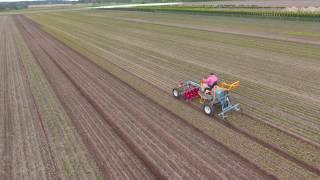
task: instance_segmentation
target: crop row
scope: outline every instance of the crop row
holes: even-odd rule
[[[314,103],[306,105],[302,110],[300,106],[296,105],[304,101],[302,98],[297,97],[293,97],[290,93],[282,92],[273,88],[274,84],[270,87],[254,83],[244,79],[242,79],[243,86],[239,92],[242,96],[238,96],[244,104],[252,105],[251,106],[248,111],[251,115],[262,115],[265,113],[271,113],[263,118],[264,120],[273,122],[287,129],[290,127],[296,129],[298,134],[308,137],[317,139],[317,132],[310,134],[312,128],[316,128],[318,122],[316,114],[318,106]],[[138,49],[137,45],[142,48],[140,54],[146,51],[146,54],[164,49],[162,52],[154,55],[147,59],[153,59],[158,56],[162,55],[166,53],[164,57],[158,59],[158,63],[165,60],[173,62],[177,62],[175,66],[169,65],[171,69],[176,66],[185,70],[180,70],[178,75],[172,76],[176,70],[169,74],[171,78],[169,82],[160,84],[166,84],[165,89],[170,89],[175,81],[180,78],[186,78],[189,73],[189,77],[198,78],[204,75],[203,73],[210,71],[206,67],[207,63],[211,64],[212,53],[208,54],[209,51],[204,51],[198,54],[194,49],[199,50],[191,45],[187,45],[182,48],[182,39],[180,38],[178,43],[169,41],[175,37],[165,38],[167,39],[159,42],[159,38],[163,34],[159,34],[152,36],[152,45],[139,41],[142,37],[146,38],[146,36],[140,35],[137,38],[137,33],[127,36],[124,34],[118,35],[111,32],[107,33],[103,32],[108,26],[112,26],[111,23],[100,24],[101,29],[93,28],[90,31],[90,35],[84,32],[80,32],[81,36],[85,39],[91,38],[92,39],[108,37],[107,41],[110,42],[114,41],[114,44],[126,43],[130,43],[132,47],[125,52],[133,52]],[[161,71],[152,70],[148,63],[136,61],[140,66],[135,68],[141,67],[144,69],[148,69],[148,73],[156,73],[160,76],[155,79],[163,79]],[[230,79],[236,79],[240,77],[238,76],[231,75],[223,71],[228,69],[221,67],[221,70],[217,69],[223,78]],[[114,48],[114,52],[122,52],[129,46],[125,45],[118,48]],[[204,55],[208,56],[208,62],[201,62],[193,63],[194,59],[199,60],[204,58]],[[108,47],[109,45],[103,41],[94,42],[104,48]],[[234,64],[229,68],[234,68],[235,66],[234,72],[238,71],[237,68],[242,68],[241,65]],[[140,55],[133,57],[128,57],[129,61],[141,59]],[[275,106],[280,109],[276,111],[269,107]],[[165,63],[161,62],[156,68],[157,69]],[[71,29],[76,32],[78,27]],[[168,67],[161,69],[162,73]],[[280,98],[282,100],[277,102],[276,98]],[[243,68],[243,72],[247,72],[249,71]],[[222,56],[229,59],[233,59],[225,56],[226,54]],[[154,44],[160,44],[153,48]],[[189,48],[192,47],[189,51],[184,50]],[[283,82],[284,82],[291,79],[284,79]],[[184,66],[189,67],[187,71]],[[147,51],[145,47],[148,47],[149,51]],[[252,99],[251,103],[245,103],[250,102],[249,99]],[[183,58],[183,61],[177,60]],[[254,76],[260,76],[258,73]],[[172,79],[173,77],[177,77],[177,79]],[[281,94],[281,96],[277,96],[276,94]],[[262,112],[258,109],[264,109]],[[281,79],[278,83],[282,83]],[[270,116],[275,118],[270,119]],[[131,39],[130,42],[126,40]],[[181,53],[178,52],[182,49]],[[188,52],[194,52],[191,54]],[[259,65],[263,67],[263,64]],[[313,91],[315,94],[317,91]],[[279,73],[284,73],[280,71]],[[293,85],[289,83],[288,85]],[[262,101],[264,105],[262,106]],[[302,119],[306,121],[301,121]]]
[[[106,40],[103,32],[96,29],[91,29],[88,34],[82,31],[78,33],[78,36],[89,41],[95,39],[94,43],[105,49],[111,48],[113,54],[117,53],[124,57],[122,61],[116,61],[117,64],[126,68],[131,72],[135,72],[139,76],[151,82],[169,92],[171,88],[178,79],[193,78],[198,78],[204,75],[203,73],[208,71],[208,69],[201,67],[189,63],[183,62],[173,58],[162,56],[164,55],[153,53],[142,48],[140,49],[136,46],[132,46],[142,42],[133,42],[131,47],[127,45],[121,46],[125,42],[129,42],[126,40],[133,37],[122,37],[122,43],[114,40],[117,36],[113,35],[112,39],[108,38]],[[262,93],[274,92],[274,91],[263,86],[257,90],[258,86],[255,84],[248,82],[242,81],[244,86],[240,89],[246,88],[240,91],[241,96],[237,96],[245,106],[246,112],[254,116],[258,116],[268,122],[277,124],[278,126],[285,127],[287,130],[296,126],[299,128],[305,129],[307,126],[302,124],[301,127],[298,127],[296,122],[295,124],[293,120],[287,122],[290,124],[285,124],[286,118],[280,121],[279,117],[274,117],[275,114],[269,115],[266,116],[267,111],[266,106],[264,107],[253,101],[262,98],[260,102],[268,102],[263,97],[260,91],[263,91]],[[223,77],[229,79],[236,78],[222,73]],[[284,98],[285,102],[289,100],[296,100],[296,98]],[[270,94],[269,101],[274,99],[272,94]],[[265,111],[257,111],[260,106]],[[123,61],[126,63],[131,63],[130,66],[122,63]],[[271,108],[269,113],[276,113]],[[294,101],[292,105],[299,103],[299,101]],[[140,52],[132,56],[132,52],[136,52]],[[77,32],[77,27],[71,30]],[[310,133],[310,129],[307,128],[306,132]],[[144,76],[144,72],[150,76]],[[150,60],[154,59],[151,65]],[[158,63],[155,67],[153,64],[157,63]],[[143,52],[144,56],[140,56]],[[149,57],[145,55],[149,53]],[[285,92],[282,96],[286,96]],[[252,101],[248,101],[248,99],[252,99]],[[106,34],[110,35],[111,32]],[[302,134],[305,136],[308,134]],[[127,52],[126,54],[122,52]],[[164,67],[167,63],[168,65]],[[266,89],[266,91],[262,90]],[[308,123],[308,121],[304,122]]]
[[[95,28],[82,29],[80,32],[79,28],[83,22],[80,21],[79,23],[68,26],[66,19],[71,18],[79,18],[75,17],[66,16],[65,18],[61,18],[45,17],[46,21],[40,21],[41,18],[37,17],[35,18],[44,25],[48,31],[54,34],[59,38],[63,37],[63,41],[72,47],[77,49],[83,53],[87,52],[90,48],[91,53],[87,54],[92,60],[99,59],[103,57],[109,57],[107,60],[117,65],[126,69],[131,73],[135,73],[140,77],[145,78],[149,82],[159,86],[163,88],[165,86],[169,88],[175,79],[171,79],[164,74],[167,80],[161,78],[160,74],[155,72],[157,68],[161,68],[161,64],[156,64],[156,60],[152,63],[145,63],[141,64],[137,63],[138,60],[145,59],[145,60],[152,59],[151,56],[155,57],[159,54],[150,55],[149,57],[142,58],[140,53],[131,49],[127,49],[124,47],[130,48],[130,46],[126,45],[122,42],[116,39],[117,41],[113,40],[115,39],[108,36],[118,37],[116,35],[110,32],[105,32],[108,22],[102,25],[96,24]],[[74,42],[77,41],[81,41],[80,45],[75,45]],[[167,72],[175,74],[173,69],[171,70],[167,70]],[[188,76],[191,77],[195,77],[195,74]],[[84,21],[84,17],[79,17],[83,21]],[[101,26],[105,29],[96,28]],[[142,92],[147,93],[145,88]],[[144,64],[150,67],[145,67],[143,64]],[[176,74],[176,77],[182,77],[180,76]],[[198,67],[194,65],[190,67]],[[184,72],[180,70],[182,75]],[[137,46],[133,47],[131,48],[137,48]],[[124,38],[128,40],[126,36]],[[201,71],[197,71],[198,74]],[[165,59],[170,57],[166,57]],[[135,44],[134,42],[131,43]]]
[[[45,55],[39,61],[41,67],[45,67],[45,73],[50,74],[49,79],[54,83],[54,87],[57,87],[56,92],[61,95],[61,89],[69,90],[69,95],[64,96],[63,101],[69,103],[66,99],[74,101],[82,97],[72,98],[75,93],[71,91],[70,83],[63,79],[58,70],[54,71],[51,69],[57,69],[56,66],[60,69],[84,96],[97,110],[108,124],[111,124],[114,129],[136,155],[138,155],[145,164],[151,167],[152,172],[165,176],[167,175],[176,176],[183,175],[206,176],[215,172],[206,168],[215,169],[219,169],[219,176],[224,176],[233,177],[228,173],[223,173],[225,168],[231,169],[237,169],[235,174],[243,172],[248,172],[248,176],[254,175],[251,168],[246,168],[248,163],[243,163],[237,160],[235,166],[231,161],[224,164],[218,159],[225,158],[229,159],[233,156],[221,154],[231,152],[225,149],[221,151],[214,150],[221,145],[210,145],[213,141],[206,136],[185,123],[185,121],[181,120],[141,94],[131,89],[125,84],[94,65],[89,61],[55,40],[51,41],[45,40],[46,34],[27,25],[27,31],[35,32],[38,31],[38,42],[42,44],[41,46],[50,56],[49,60]],[[129,162],[125,161],[129,168],[140,167],[137,164],[128,166]],[[34,49],[33,47],[32,51],[37,54],[42,49]],[[79,106],[69,107],[75,110]],[[112,167],[117,171],[117,165]],[[126,173],[125,168],[120,171]],[[181,156],[176,156],[177,151]],[[188,155],[188,158],[180,158],[185,156]],[[214,163],[217,159],[220,163]],[[238,167],[242,164],[239,169],[233,167]],[[109,129],[105,129],[107,134]],[[194,174],[196,171],[201,173]],[[79,103],[83,105],[86,103]]]
[[[61,177],[72,178],[76,177],[81,178],[87,177],[92,178],[99,178],[101,177],[95,163],[91,158],[70,119],[60,103],[59,99],[58,99],[41,69],[35,60],[24,40],[17,28],[15,30],[16,43],[19,48],[21,54],[22,60],[34,99],[39,113],[43,121],[44,128],[46,129],[52,150],[54,153]]]

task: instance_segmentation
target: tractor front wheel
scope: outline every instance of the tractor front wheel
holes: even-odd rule
[[[213,116],[213,114],[215,110],[214,106],[211,105],[211,103],[206,103],[203,107],[203,111],[206,115],[211,116]]]
[[[181,94],[180,90],[176,88],[175,87],[172,91],[173,96],[178,99],[180,98]]]

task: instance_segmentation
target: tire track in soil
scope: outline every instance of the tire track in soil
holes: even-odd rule
[[[60,66],[58,62],[62,60],[60,58],[56,59],[50,59],[53,61],[58,61],[56,62],[55,62],[58,67],[59,65],[61,69],[64,69],[64,72],[67,77],[69,73],[70,74],[71,74],[74,72],[67,71],[65,68],[68,66],[64,65],[63,68],[61,64]],[[74,74],[73,77],[73,78],[70,77],[70,75],[69,76],[70,80],[73,81],[74,81],[74,85],[77,85],[76,81],[71,79],[75,79],[74,78],[79,74]],[[103,113],[104,111],[104,109],[100,107],[102,106],[98,104],[96,105],[98,110],[100,108]],[[88,95],[91,100],[92,96],[93,95],[91,95],[86,92],[84,93],[87,97]],[[89,87],[88,85],[86,86],[80,86],[77,88],[82,89],[84,88],[82,87]],[[99,100],[93,99],[91,102],[96,104],[96,100],[97,101]],[[168,112],[166,113],[170,114],[170,112],[165,110],[165,111],[163,112]],[[128,85],[128,87],[122,84],[124,86],[128,88],[130,88]],[[82,83],[88,82],[90,81],[85,81]],[[51,52],[47,52],[48,55]],[[93,72],[90,73],[94,74]],[[120,84],[123,83],[122,81]],[[70,59],[71,61],[73,60],[71,59]],[[80,58],[79,62],[81,60]],[[88,61],[85,59],[84,59],[84,60]],[[83,77],[84,79],[86,78],[84,77]],[[164,110],[165,109],[161,108],[162,109]],[[44,46],[43,49],[45,48]],[[65,48],[67,49],[66,46]],[[49,50],[51,49],[46,49]],[[53,58],[55,57],[50,57]],[[98,67],[97,69],[99,70]],[[86,74],[89,75],[91,74]],[[53,50],[52,52],[54,52]],[[55,54],[57,54],[56,52]],[[62,63],[61,61],[60,63]],[[94,65],[93,67],[95,67]],[[105,74],[107,74],[106,72]],[[109,73],[108,75],[110,75]],[[118,79],[117,81],[119,81]],[[132,90],[131,88],[130,90]],[[79,80],[78,81],[79,83]],[[80,82],[81,84],[81,81]],[[100,85],[101,87],[101,84]],[[182,123],[182,120],[181,121]]]

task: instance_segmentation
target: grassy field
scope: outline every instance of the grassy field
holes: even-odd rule
[[[89,11],[80,13],[54,13],[28,16],[42,25],[44,29],[93,61],[182,118],[245,157],[251,159],[263,169],[270,173],[282,178],[289,177],[296,178],[308,176],[304,170],[297,170],[295,164],[319,169],[320,165],[319,142],[319,98],[320,92],[318,79],[320,50],[319,41],[319,23],[313,22],[300,22],[266,19],[267,20],[210,16],[182,16],[175,14],[163,14],[139,12],[104,11]],[[214,121],[209,120],[185,105],[174,101],[168,95],[177,80],[184,79],[198,79],[213,70],[218,73],[220,77],[229,81],[240,80],[242,85],[240,89],[235,92],[234,99],[242,104],[243,114],[233,114],[227,125]],[[261,145],[260,141],[265,142],[266,146]],[[238,133],[234,133],[235,128]]]

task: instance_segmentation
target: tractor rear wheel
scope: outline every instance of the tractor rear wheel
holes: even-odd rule
[[[175,98],[179,99],[181,95],[181,91],[179,89],[175,88],[172,90],[172,94]]]
[[[206,115],[211,116],[213,116],[213,114],[215,110],[214,106],[211,105],[211,103],[206,103],[203,107],[203,111]]]

